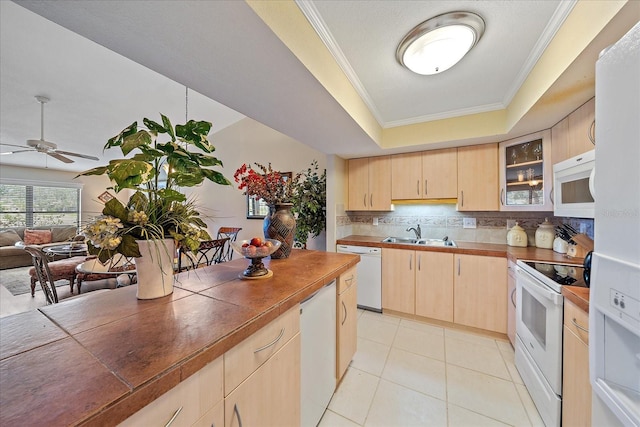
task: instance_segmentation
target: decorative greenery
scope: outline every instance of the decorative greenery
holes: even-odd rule
[[[319,176],[318,172],[318,164],[315,159],[306,171],[298,174],[294,183],[294,188],[292,201],[293,205],[292,212],[297,215],[295,239],[305,245],[309,236],[314,237],[318,236],[326,227],[326,169]]]
[[[205,230],[206,226],[195,206],[194,202],[179,191],[179,187],[190,187],[201,184],[205,179],[221,185],[232,184],[221,173],[207,167],[222,166],[222,162],[210,154],[216,149],[206,138],[213,124],[208,122],[189,120],[186,124],[173,126],[167,117],[161,114],[162,124],[144,118],[143,123],[147,128],[138,130],[138,123],[134,122],[107,142],[103,149],[119,147],[123,155],[127,156],[135,150],[140,151],[129,158],[111,160],[108,165],[97,167],[81,173],[77,176],[107,175],[113,184],[111,188],[117,193],[124,189],[136,189],[125,207],[116,197],[106,203],[101,216],[85,227],[84,231],[88,239],[89,253],[97,255],[103,263],[117,253],[130,257],[141,257],[136,240],[173,238],[177,243],[193,251],[197,250],[201,240],[207,240],[211,238]],[[157,142],[158,134],[166,134],[170,140],[166,142]],[[202,152],[190,152],[188,147],[195,147]]]

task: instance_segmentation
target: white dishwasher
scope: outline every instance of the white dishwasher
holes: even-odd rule
[[[301,427],[313,427],[317,426],[332,396],[336,386],[336,281],[334,280],[303,301],[300,306],[301,366]]]
[[[362,260],[357,264],[357,281],[358,285],[357,296],[357,306],[361,308],[378,312],[382,312],[382,307],[381,302],[382,298],[381,275],[381,248],[346,245],[337,245],[337,252],[342,253],[359,254]]]

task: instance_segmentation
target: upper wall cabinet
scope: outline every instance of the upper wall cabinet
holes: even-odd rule
[[[457,148],[457,168],[458,184],[457,207],[458,211],[499,211],[498,156],[498,143],[487,144],[463,147]]]
[[[457,193],[457,148],[453,148],[411,153],[391,155],[392,177],[392,200],[436,199],[455,198]]]
[[[348,210],[353,211],[388,211],[392,210],[391,201],[391,161],[390,156],[381,156],[377,157],[353,159],[348,161]]]
[[[594,149],[595,133],[595,98],[593,98],[554,126],[551,130],[551,136],[552,140],[551,149],[551,159],[552,165],[562,161]]]
[[[550,197],[552,188],[551,135],[550,129],[499,143],[500,177],[500,211],[552,211],[553,207]]]

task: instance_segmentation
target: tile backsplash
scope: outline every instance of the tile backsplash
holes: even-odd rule
[[[455,241],[459,241],[506,244],[506,237],[509,229],[516,220],[527,233],[529,246],[535,246],[535,233],[537,226],[547,218],[555,225],[569,224],[577,230],[582,231],[593,239],[593,231],[594,221],[590,219],[554,217],[552,212],[457,212],[454,204],[447,204],[435,205],[396,205],[393,212],[344,212],[336,217],[337,225],[337,237],[341,238],[350,235],[362,235],[386,237],[391,236],[413,236],[413,232],[406,232],[407,227],[415,227],[418,223],[422,229],[422,238],[442,238],[446,236]],[[476,218],[476,228],[463,228],[464,218]],[[377,219],[377,225],[373,225]]]

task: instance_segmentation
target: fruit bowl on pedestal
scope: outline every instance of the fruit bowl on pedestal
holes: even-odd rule
[[[238,276],[243,279],[261,279],[273,276],[273,272],[265,267],[262,261],[263,258],[269,256],[277,250],[281,244],[280,240],[270,239],[252,238],[254,239],[232,242],[231,244],[234,250],[241,255],[251,260],[251,264]]]

